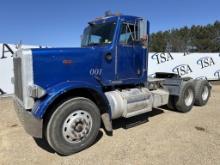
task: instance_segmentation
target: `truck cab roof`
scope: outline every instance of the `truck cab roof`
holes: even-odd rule
[[[142,19],[141,17],[126,15],[121,15],[117,14],[119,15],[112,15],[108,16],[98,17],[94,20],[89,22],[89,24],[98,24],[107,22],[112,21],[117,21],[119,19],[127,21],[133,21],[138,19]]]

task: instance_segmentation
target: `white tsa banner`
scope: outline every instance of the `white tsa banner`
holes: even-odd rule
[[[182,53],[149,53],[148,70],[148,72],[149,76],[153,76],[155,72],[170,72],[175,73],[183,77],[191,77],[195,79],[220,80],[220,53],[186,53],[188,54]]]
[[[12,94],[14,90],[13,87],[13,83],[12,85],[11,79],[13,76],[13,62],[12,57],[13,53],[17,50],[18,46],[17,45],[7,44],[1,44],[0,42],[0,95],[7,94]],[[36,48],[40,46],[22,45],[21,48]]]

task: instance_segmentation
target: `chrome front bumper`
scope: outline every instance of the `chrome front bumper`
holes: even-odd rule
[[[43,121],[42,119],[38,119],[33,116],[31,112],[26,110],[19,102],[15,97],[14,99],[14,104],[15,110],[20,121],[24,128],[27,133],[34,137],[38,138],[42,138],[43,125]]]

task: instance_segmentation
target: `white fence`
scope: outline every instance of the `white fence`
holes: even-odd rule
[[[186,54],[182,53],[149,53],[148,70],[149,76],[153,76],[155,72],[173,72],[178,74],[184,76],[195,78],[213,80],[220,80],[220,53],[190,53]],[[7,45],[0,44],[0,95],[4,93],[9,94],[13,94],[13,86],[11,82],[11,77],[13,77],[13,68],[12,53],[17,49],[16,45],[7,44]],[[35,48],[39,46],[23,45],[22,48]]]

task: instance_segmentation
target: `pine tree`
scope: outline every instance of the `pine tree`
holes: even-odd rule
[[[213,24],[209,24],[205,26],[198,25],[194,25],[189,28],[186,26],[182,28],[178,29],[173,29],[165,31],[164,32],[160,31],[156,33],[153,33],[150,38],[150,51],[153,52],[163,52],[168,50],[172,52],[220,52],[220,21],[217,21]]]

